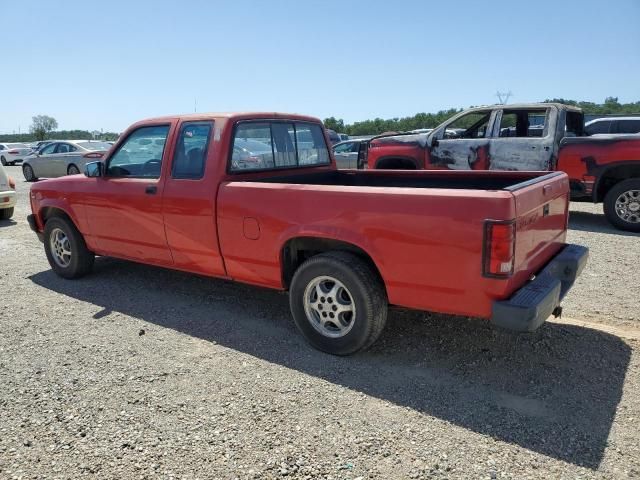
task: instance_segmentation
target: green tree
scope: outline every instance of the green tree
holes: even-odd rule
[[[345,127],[343,119],[337,119],[334,117],[330,117],[325,119],[323,123],[327,129],[330,129],[341,133],[345,131]]]
[[[45,115],[40,115],[32,117],[32,124],[30,127],[30,132],[35,135],[36,140],[41,141],[46,139],[48,134],[57,128],[58,124],[56,120],[52,117]]]

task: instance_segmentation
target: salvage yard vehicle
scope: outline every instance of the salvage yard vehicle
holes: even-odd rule
[[[537,171],[565,171],[569,176],[572,201],[603,203],[605,215],[610,223],[619,229],[640,232],[640,135],[599,135],[591,138],[584,134],[584,117],[582,111],[575,107],[554,103],[500,105],[473,108],[457,114],[426,135],[398,135],[377,137],[371,140],[368,155],[369,169],[424,169]],[[453,138],[445,133],[459,127],[461,134]]]
[[[0,143],[0,164],[4,166],[11,165],[22,162],[25,157],[26,157],[32,152],[31,148],[24,144],[18,143]]]
[[[50,143],[24,159],[22,169],[25,180],[29,182],[42,178],[53,178],[68,175],[74,175],[82,172],[86,163],[101,158],[112,145],[106,142],[89,140],[69,140],[67,141],[57,141]]]
[[[30,225],[42,241],[51,268],[63,278],[74,279],[91,271],[95,255],[115,257],[289,292],[290,306],[296,325],[308,341],[318,349],[342,356],[372,346],[385,325],[388,305],[489,319],[497,326],[519,331],[533,331],[561,309],[558,305],[586,264],[588,252],[584,247],[566,244],[569,180],[563,172],[402,172],[337,170],[326,131],[319,119],[300,115],[266,113],[200,114],[156,118],[138,122],[129,128],[102,161],[87,163],[84,176],[69,176],[32,185]],[[269,151],[253,152],[258,159],[251,168],[240,164],[236,143],[268,141]]]
[[[16,202],[15,186],[15,182],[13,178],[9,176],[2,165],[0,165],[0,220],[9,220],[13,215]]]

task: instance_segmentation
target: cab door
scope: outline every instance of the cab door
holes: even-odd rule
[[[212,145],[214,121],[186,121],[179,124],[171,163],[164,186],[162,211],[167,240],[176,267],[205,275],[225,276],[225,269],[219,248],[216,218],[217,185],[218,183],[216,162],[225,160],[217,159]]]
[[[556,110],[542,108],[524,109],[516,109],[502,108],[498,112],[491,141],[491,170],[545,171],[554,169],[553,160],[556,156],[556,136],[557,114],[553,115]]]
[[[168,158],[167,147],[172,140],[173,130],[171,124],[153,124],[139,127],[128,133],[125,139],[105,161],[105,171],[103,176],[91,179],[96,182],[85,196],[85,206],[91,235],[100,252],[107,255],[162,265],[171,265],[173,261],[164,230],[162,210],[163,183],[161,173],[167,169]]]
[[[490,144],[490,134],[495,118],[495,112],[489,110],[474,110],[454,118],[448,123],[434,131],[429,137],[431,142],[429,164],[435,168],[441,169],[464,170],[485,170],[491,167]]]

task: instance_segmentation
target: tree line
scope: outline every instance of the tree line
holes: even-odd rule
[[[32,123],[29,129],[29,133],[15,134],[0,134],[0,142],[18,142],[22,143],[40,141],[50,139],[85,140],[92,140],[96,139],[114,141],[119,137],[119,133],[111,132],[92,131],[82,130],[57,130],[58,124],[55,118],[45,115],[32,116]]]
[[[419,113],[413,116],[388,119],[379,118],[346,124],[343,120],[332,117],[327,118],[323,121],[326,127],[340,133],[345,133],[349,135],[375,135],[385,132],[400,132],[423,128],[434,128],[455,114],[463,110],[453,108],[446,110],[442,110],[435,113]],[[640,101],[629,103],[619,103],[618,97],[607,97],[602,104],[590,102],[561,99],[546,99],[545,102],[553,102],[576,106],[582,109],[585,114],[610,115],[636,114],[640,113]]]
[[[340,133],[345,133],[351,135],[375,135],[385,132],[398,132],[424,128],[434,128],[455,114],[459,113],[462,109],[451,108],[447,110],[441,110],[435,113],[419,113],[413,116],[385,119],[379,118],[346,124],[343,119],[337,119],[333,116],[325,119],[324,123],[326,127]],[[29,133],[19,134],[0,134],[0,142],[31,142],[48,139],[80,139],[84,140],[95,139],[115,141],[119,137],[119,133],[81,130],[56,130],[58,126],[57,122],[54,118],[44,115],[33,116]],[[582,109],[585,114],[608,115],[640,114],[640,101],[628,103],[619,103],[618,97],[607,97],[602,104],[590,102],[570,100],[561,98],[548,99],[544,102],[553,102],[576,106]]]

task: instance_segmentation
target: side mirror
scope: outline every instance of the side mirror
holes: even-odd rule
[[[103,176],[104,172],[104,164],[100,160],[95,162],[90,162],[85,165],[84,173],[86,177],[99,177]]]

